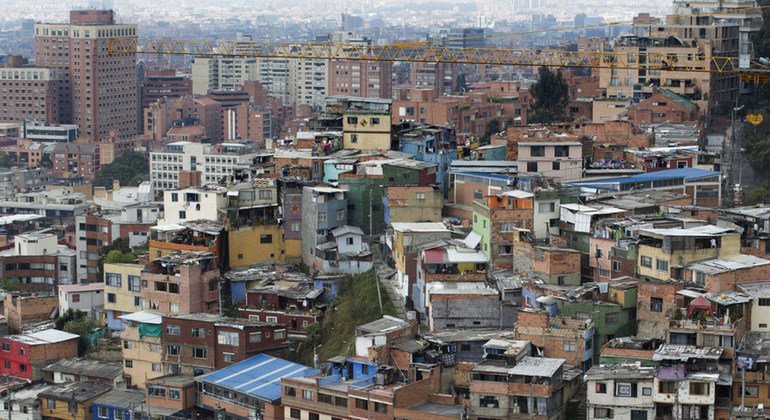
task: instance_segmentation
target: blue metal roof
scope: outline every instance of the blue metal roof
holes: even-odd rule
[[[706,170],[695,168],[683,168],[679,169],[672,169],[640,174],[624,177],[597,180],[572,183],[572,185],[587,185],[636,183],[641,182],[674,179],[694,180],[719,175],[720,172]]]
[[[321,373],[316,369],[264,354],[260,354],[214,372],[195,378],[195,380],[207,383],[245,394],[273,403],[281,399],[281,378],[309,377]]]

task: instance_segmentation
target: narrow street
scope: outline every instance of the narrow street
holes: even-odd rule
[[[382,259],[381,255],[378,249],[375,249],[373,253],[375,271],[377,277],[381,284],[383,284],[387,293],[387,297],[391,300],[396,310],[397,316],[402,319],[406,319],[406,309],[402,298],[401,297],[400,286],[396,278],[396,271],[388,266]]]

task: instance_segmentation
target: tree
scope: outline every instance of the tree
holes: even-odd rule
[[[765,181],[760,185],[751,190],[744,196],[742,204],[747,205],[763,204],[768,202],[768,199],[770,199],[770,181]]]
[[[752,167],[758,176],[766,177],[770,176],[770,116],[760,108],[749,112],[751,114],[764,114],[764,121],[756,127],[746,123],[741,128],[741,132],[743,136],[742,143],[745,149],[745,156],[750,157],[750,162]]]
[[[145,158],[142,154],[135,152],[129,152],[115,158],[112,163],[103,167],[95,175],[93,182],[93,186],[110,188],[114,180],[119,180],[121,185],[130,185],[135,186],[147,179],[149,171],[149,166]]]
[[[563,120],[565,116],[565,109],[569,101],[568,94],[568,86],[559,69],[556,73],[544,66],[539,68],[539,79],[532,87],[531,91],[534,98],[533,114],[529,119],[530,122],[537,123],[543,123],[558,122]]]
[[[64,325],[63,330],[72,334],[75,334],[80,336],[78,343],[78,351],[80,355],[83,355],[89,347],[89,343],[88,338],[91,333],[97,326],[95,322],[84,316],[70,321],[69,321]]]
[[[499,119],[493,119],[488,122],[485,129],[485,133],[481,136],[480,141],[480,145],[485,145],[490,143],[491,136],[500,132],[502,129]]]
[[[59,317],[54,320],[54,328],[58,330],[64,330],[65,325],[71,321],[81,319],[85,317],[85,313],[81,311],[70,308],[65,312],[59,315]]]
[[[124,253],[116,249],[112,249],[104,258],[104,263],[116,264],[119,263],[133,263],[137,260],[136,256],[132,253]]]
[[[127,262],[133,262],[136,260],[136,256],[131,251],[130,243],[128,238],[118,238],[108,245],[105,245],[98,249],[98,273],[99,281],[103,281],[103,266],[106,261],[106,257],[114,251],[118,252],[112,256],[121,261],[112,261],[115,262],[126,262],[122,260],[129,259],[123,255],[130,255],[132,260]]]

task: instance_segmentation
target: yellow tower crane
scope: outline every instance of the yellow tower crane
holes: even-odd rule
[[[512,49],[500,48],[450,47],[426,44],[422,45],[398,44],[381,46],[360,44],[296,42],[285,43],[281,42],[210,40],[201,41],[165,38],[114,37],[109,39],[109,54],[128,54],[191,55],[201,57],[240,57],[302,59],[378,61],[419,62],[532,67],[560,67],[628,69],[708,73],[736,75],[743,81],[754,83],[770,83],[770,67],[758,61],[741,62],[738,57],[683,54],[640,52],[621,54],[610,52]]]

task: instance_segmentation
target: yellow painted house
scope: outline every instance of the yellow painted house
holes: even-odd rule
[[[343,148],[347,149],[370,150],[379,149],[388,151],[391,147],[391,115],[389,111],[358,111],[348,110],[343,115]]]
[[[104,263],[104,279],[105,283],[104,298],[105,299],[104,306],[108,328],[115,330],[123,330],[123,325],[120,320],[120,316],[140,311],[142,310],[141,297],[141,282],[140,277],[141,273],[144,268],[143,264],[119,263]]]
[[[37,396],[41,400],[40,411],[44,419],[80,420],[92,419],[91,407],[94,401],[104,394],[111,390],[111,387],[101,384],[93,382],[71,382],[48,388]]]
[[[275,224],[246,226],[228,231],[229,265],[233,268],[239,268],[266,261],[285,262],[292,262],[301,258],[301,241],[284,241],[284,227]]]

